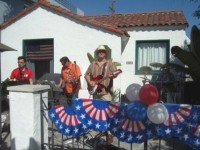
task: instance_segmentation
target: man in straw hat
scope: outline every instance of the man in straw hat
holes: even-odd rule
[[[104,45],[100,45],[96,50],[95,52],[96,58],[90,65],[87,70],[85,74],[85,78],[88,84],[88,89],[90,94],[94,96],[93,97],[94,99],[111,100],[112,100],[112,96],[111,96],[113,88],[113,79],[117,77],[119,73],[114,73],[117,69],[116,67],[111,60],[108,60],[106,59],[107,51]],[[107,132],[102,132],[97,135],[98,136],[105,136],[106,134],[106,142],[105,144],[107,145],[113,142],[113,138],[111,134]],[[90,91],[93,91],[91,94]],[[93,88],[97,86],[97,88]]]

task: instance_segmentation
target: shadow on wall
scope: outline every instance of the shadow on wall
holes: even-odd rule
[[[130,102],[126,96],[126,94],[121,94],[121,102],[126,103],[130,103]]]
[[[41,145],[40,145],[32,138],[30,138],[29,144],[29,148],[28,146],[27,150],[37,150],[41,149]],[[16,143],[15,138],[11,140],[11,144],[12,146],[12,150],[15,150],[16,148]],[[11,148],[11,147],[3,147],[3,150],[10,150]],[[43,149],[45,150],[45,148]]]

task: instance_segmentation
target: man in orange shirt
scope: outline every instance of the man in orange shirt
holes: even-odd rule
[[[70,104],[73,97],[78,97],[78,93],[81,87],[80,78],[82,74],[81,75],[80,67],[75,63],[77,62],[72,63],[69,59],[69,58],[65,56],[60,59],[60,61],[62,65],[63,66],[61,70],[61,74],[60,81],[58,86],[63,89],[63,92],[67,99],[69,99],[68,104]]]

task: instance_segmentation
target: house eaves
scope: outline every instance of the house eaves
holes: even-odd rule
[[[139,27],[145,26],[143,27],[152,26],[172,26],[170,25],[178,26],[183,25],[186,27],[188,27],[188,23],[184,15],[183,11],[180,10],[176,11],[172,10],[174,11],[164,11],[152,12],[136,13],[118,14],[106,15],[88,16],[86,16],[82,17],[88,20],[88,21],[92,20],[93,21],[97,21],[106,24],[110,24],[119,28]]]
[[[87,20],[87,19],[82,17],[82,16],[76,14],[59,6],[52,5],[52,4],[44,0],[39,0],[39,1],[35,3],[31,6],[21,11],[16,15],[12,17],[0,25],[0,29],[3,29],[15,22],[19,20],[21,18],[29,13],[39,7],[43,7],[51,10],[61,14],[64,15],[65,15],[74,19],[82,22],[86,24],[92,25],[92,26],[101,28],[114,33],[120,36],[125,35],[125,36],[129,36],[127,32],[117,27],[110,24],[104,23],[94,20]]]

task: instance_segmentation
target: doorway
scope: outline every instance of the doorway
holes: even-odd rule
[[[53,61],[54,49],[53,39],[37,39],[35,40],[24,40],[24,56],[26,56],[27,60],[27,67],[28,67],[33,70],[34,76],[34,80],[37,80],[45,74],[48,73],[53,73]]]

